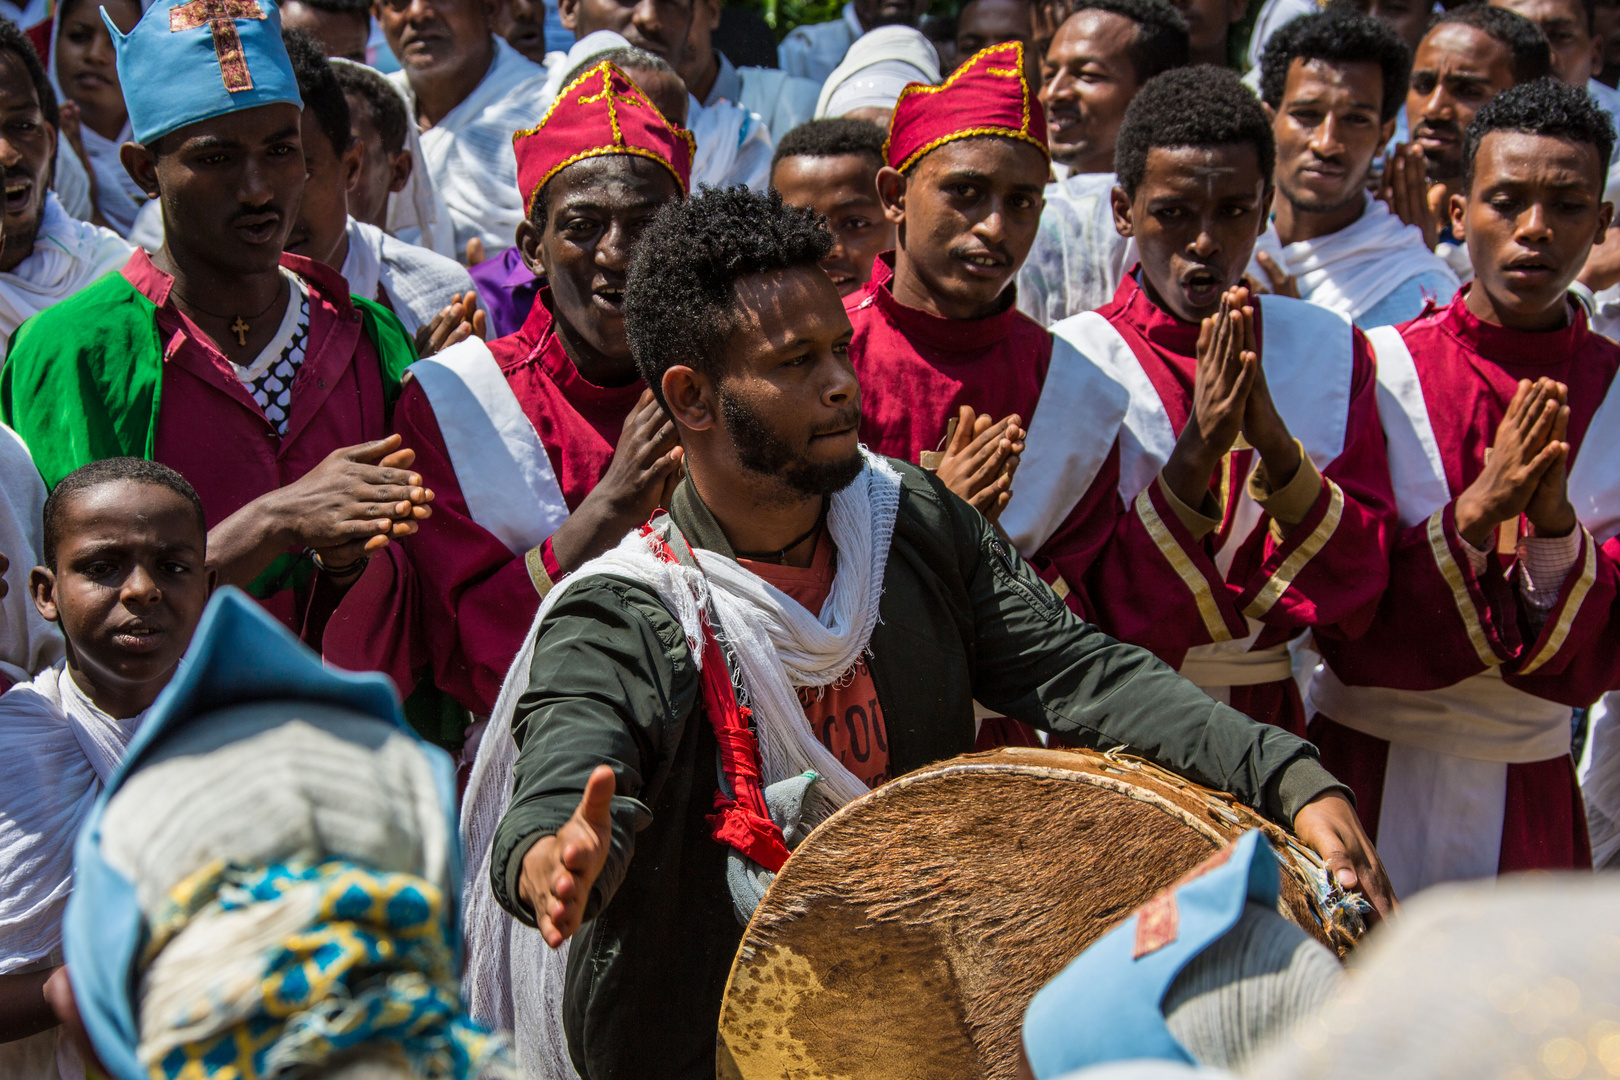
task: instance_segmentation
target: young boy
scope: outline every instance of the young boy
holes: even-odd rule
[[[1288,642],[1309,630],[1352,633],[1370,614],[1386,578],[1393,499],[1376,404],[1376,380],[1365,340],[1342,315],[1283,296],[1254,299],[1237,287],[1271,206],[1275,150],[1271,123],[1254,95],[1228,70],[1199,66],[1167,72],[1150,81],[1131,103],[1118,139],[1118,180],[1111,195],[1117,230],[1136,241],[1142,262],[1122,282],[1111,304],[1053,326],[1058,342],[1019,475],[1021,487],[1002,523],[1022,552],[1039,555],[1111,635],[1152,650],[1211,695],[1254,718],[1303,735],[1306,716],[1292,675]]]
[[[1620,347],[1595,333],[1565,291],[1611,222],[1612,208],[1602,197],[1615,134],[1608,118],[1584,90],[1542,79],[1504,91],[1478,112],[1468,130],[1460,189],[1450,197],[1450,224],[1470,253],[1475,279],[1450,305],[1399,327],[1372,331],[1398,516],[1389,586],[1365,635],[1353,643],[1318,639],[1328,665],[1310,686],[1311,736],[1358,795],[1358,812],[1386,858],[1393,884],[1403,896],[1437,882],[1522,870],[1589,867],[1588,839],[1570,756],[1571,711],[1620,684],[1620,622],[1615,621],[1620,405],[1612,388]]]
[[[877,125],[858,119],[840,118],[811,121],[788,132],[778,143],[771,169],[771,187],[780,192],[786,204],[809,207],[824,215],[835,242],[822,266],[842,296],[849,296],[869,283],[875,258],[895,245],[895,227],[886,217],[877,193],[876,178],[884,163],[883,150],[886,133]]]
[[[121,456],[94,462],[70,473],[44,502],[43,564],[33,569],[28,585],[39,614],[59,626],[68,645],[66,658],[0,697],[0,1074],[11,1080],[56,1076],[56,1023],[43,989],[61,964],[61,921],[72,883],[73,844],[79,827],[158,694],[175,673],[215,581],[205,564],[206,532],[202,503],[181,475],[159,463]]]

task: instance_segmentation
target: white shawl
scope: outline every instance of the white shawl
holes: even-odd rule
[[[770,163],[774,148],[769,130],[758,115],[729,100],[722,99],[707,108],[689,94],[688,128],[693,134],[696,146],[691,173],[691,187],[694,192],[702,185],[725,187],[742,184],[760,193],[769,187]]]
[[[61,920],[72,885],[74,840],[102,787],[111,776],[145,715],[116,721],[90,703],[60,662],[0,697],[0,975],[26,968],[51,956],[61,943]]]
[[[0,273],[0,339],[0,359],[12,334],[23,321],[83,289],[107,273],[120,269],[135,249],[112,231],[73,219],[64,209],[53,192],[47,195],[43,215],[32,253],[10,272]]]
[[[1017,307],[1045,327],[1111,302],[1125,274],[1137,260],[1135,241],[1120,236],[1114,225],[1110,196],[1117,179],[1113,173],[1077,173],[1047,187],[1036,239],[1017,277]]]
[[[863,474],[832,499],[827,526],[840,554],[832,589],[819,617],[733,561],[707,549],[696,554],[703,573],[657,559],[637,531],[630,534],[614,549],[566,577],[548,593],[505,680],[478,752],[462,807],[463,849],[477,869],[468,875],[463,909],[468,958],[464,981],[473,1018],[497,1028],[514,1030],[519,1067],[524,1075],[549,1080],[574,1077],[561,1027],[561,1001],[566,949],[551,951],[537,931],[517,923],[495,903],[489,882],[494,833],[509,804],[518,750],[510,732],[518,697],[526,690],[539,628],[561,594],[578,581],[602,574],[631,578],[652,588],[683,627],[695,664],[701,664],[700,605],[711,602],[741,671],[744,692],[758,726],[764,785],[813,769],[819,776],[804,812],[810,827],[867,790],[815,737],[794,687],[827,685],[846,673],[866,649],[877,617],[900,491],[899,475],[883,460],[869,453]]]
[[[455,252],[459,258],[470,239],[479,238],[489,256],[514,245],[516,228],[524,216],[523,200],[519,191],[512,140],[515,132],[537,126],[544,113],[540,94],[546,71],[511,48],[502,38],[494,37],[495,56],[486,74],[472,92],[434,126],[420,133],[421,158],[415,164],[427,170],[448,214],[454,233]],[[416,116],[414,97],[404,70],[388,76],[406,97],[411,118]]]
[[[47,492],[24,441],[10,428],[0,423],[0,552],[6,555],[10,564],[4,576],[9,591],[0,602],[0,675],[13,684],[28,682],[35,674],[62,658],[64,646],[56,625],[46,622],[38,613],[28,592],[29,571],[42,560],[42,511]]]
[[[1267,252],[1290,274],[1296,276],[1300,297],[1356,320],[1417,274],[1440,274],[1456,282],[1449,264],[1426,247],[1420,230],[1401,221],[1383,201],[1365,195],[1366,207],[1361,217],[1345,229],[1317,238],[1282,246],[1273,222],[1260,237],[1254,250]],[[1257,261],[1252,261],[1248,272],[1261,282],[1269,281]]]
[[[350,218],[347,226],[348,252],[341,269],[352,294],[377,300],[380,287],[408,333],[413,335],[450,303],[454,294],[472,291],[473,283],[467,270],[454,260],[392,237],[376,227]]]

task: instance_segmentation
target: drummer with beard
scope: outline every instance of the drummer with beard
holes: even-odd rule
[[[1293,676],[1289,643],[1306,632],[1354,638],[1366,625],[1386,583],[1395,508],[1366,337],[1341,314],[1293,298],[1252,295],[1238,284],[1269,214],[1275,153],[1272,126],[1260,103],[1232,72],[1207,66],[1173,70],[1151,79],[1131,102],[1119,134],[1112,201],[1116,230],[1135,241],[1142,262],[1124,278],[1111,304],[1052,326],[1060,343],[1032,424],[1018,494],[1001,521],[1020,550],[1086,600],[1097,623],[1114,636],[1151,650],[1213,696],[1253,718],[1304,736],[1305,711]]]
[[[469,926],[487,925],[494,903],[556,947],[571,938],[559,1021],[572,1064],[582,1077],[713,1077],[721,996],[751,903],[747,886],[784,865],[791,840],[872,786],[974,747],[974,700],[1087,747],[1124,747],[1294,827],[1346,885],[1360,885],[1382,910],[1391,904],[1382,873],[1341,786],[1321,768],[1309,743],[1213,701],[1144,650],[1114,640],[1069,612],[979,513],[919,466],[870,453],[857,442],[862,396],[849,355],[852,325],[820,264],[833,240],[814,212],[736,188],[667,204],[644,234],[626,284],[626,330],[639,369],[678,429],[687,471],[663,514],[553,588],[511,673],[482,746],[465,807],[474,852],[494,839],[468,911]],[[471,947],[469,986],[499,981],[521,938],[499,931]],[[540,1002],[539,974],[512,963],[512,1002]],[[508,1014],[523,1048],[557,1017]]]

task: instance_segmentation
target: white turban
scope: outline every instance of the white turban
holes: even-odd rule
[[[887,26],[874,29],[855,41],[843,60],[827,79],[822,88],[814,115],[816,119],[841,117],[858,108],[893,109],[904,87],[914,82],[936,85],[941,81],[937,54],[932,43],[920,32],[908,26]]]

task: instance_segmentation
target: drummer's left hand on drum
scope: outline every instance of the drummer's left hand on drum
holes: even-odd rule
[[[554,835],[543,837],[530,848],[523,858],[518,890],[520,899],[534,911],[539,930],[549,946],[557,949],[580,928],[593,884],[604,867],[610,846],[610,808],[615,789],[615,775],[610,767],[602,765],[593,770],[575,814]]]
[[[1297,813],[1294,822],[1294,830],[1298,838],[1322,857],[1328,869],[1343,888],[1359,890],[1374,907],[1379,918],[1393,914],[1398,905],[1387,877],[1370,840],[1364,831],[1351,803],[1339,791],[1328,791],[1316,797]]]

